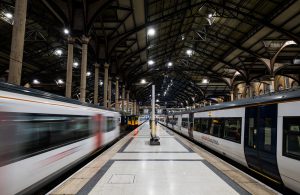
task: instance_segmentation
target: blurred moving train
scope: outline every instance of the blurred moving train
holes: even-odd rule
[[[300,193],[300,90],[292,90],[290,91],[274,93],[270,95],[265,95],[252,98],[218,104],[201,108],[197,110],[189,111],[168,115],[163,119],[161,119],[161,123],[178,132],[183,134],[196,141],[241,164],[269,179],[275,182],[282,184],[286,187]]]
[[[101,147],[116,139],[120,134],[119,123],[121,122],[120,113],[100,108],[89,104],[83,104],[78,101],[51,94],[37,90],[25,88],[4,83],[0,83],[0,185],[0,194],[6,195],[20,193],[25,193],[63,172],[63,171],[87,157]]]

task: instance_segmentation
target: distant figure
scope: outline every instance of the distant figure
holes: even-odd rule
[[[157,126],[158,120],[156,117],[155,122],[156,127]]]

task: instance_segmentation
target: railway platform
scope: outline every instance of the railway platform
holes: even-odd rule
[[[149,146],[150,134],[149,123],[145,123],[133,131],[96,158],[48,193],[52,195],[74,194],[129,195],[137,195],[146,194],[150,195],[183,194],[195,195],[204,194],[278,194],[279,193],[244,173],[193,143],[169,130],[165,126],[158,125],[161,146]]]

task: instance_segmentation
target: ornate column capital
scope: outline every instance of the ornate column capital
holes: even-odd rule
[[[69,35],[67,39],[69,45],[70,44],[74,44],[75,40],[76,39],[70,36]]]
[[[97,63],[94,64],[95,68],[100,68],[100,65]]]
[[[112,77],[107,78],[109,79],[110,82],[112,79]]]
[[[119,81],[119,77],[115,77],[116,81]]]
[[[107,63],[105,63],[104,66],[105,69],[108,69],[109,68],[109,64]]]
[[[84,34],[81,39],[81,43],[84,44],[88,44],[88,43],[90,39],[90,37],[86,37]]]

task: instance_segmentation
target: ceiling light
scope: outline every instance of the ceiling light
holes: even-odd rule
[[[156,99],[156,102],[159,102],[159,99]]]
[[[202,81],[203,84],[208,84],[209,82],[210,81],[206,78],[203,78]]]
[[[62,51],[61,49],[56,49],[54,53],[55,55],[60,56],[61,56],[63,52]]]
[[[86,74],[86,76],[89,76],[87,77],[91,76],[91,72],[88,71]]]
[[[33,82],[33,84],[40,84],[40,81],[36,79],[34,79]]]
[[[64,84],[64,81],[62,79],[58,79],[57,82],[59,84]]]
[[[153,65],[154,63],[154,61],[153,60],[149,60],[148,63],[149,65]]]
[[[101,79],[99,82],[100,86],[104,85],[103,84],[103,81]]]
[[[191,49],[188,49],[186,52],[187,55],[190,56],[194,53],[193,52]]]
[[[140,83],[143,84],[147,83],[146,82],[146,80],[145,79],[141,79]]]
[[[74,62],[73,65],[74,68],[76,68],[80,65],[79,64],[78,62]]]
[[[64,30],[64,34],[67,34],[65,35],[69,34],[69,30],[65,28]]]
[[[296,45],[298,43],[294,42],[296,41],[290,40],[285,43],[288,45],[292,45],[292,44]]]
[[[174,64],[172,62],[168,62],[168,67],[170,67]]]
[[[185,36],[183,35],[181,35],[181,40],[184,40],[185,38]]]
[[[11,13],[7,12],[8,13],[4,13],[5,17],[9,19],[12,19],[13,17],[13,15]]]
[[[208,16],[208,18],[212,18],[213,14],[209,13]]]
[[[155,29],[152,28],[148,29],[147,34],[147,35],[152,36],[154,36],[156,32],[155,33]]]

